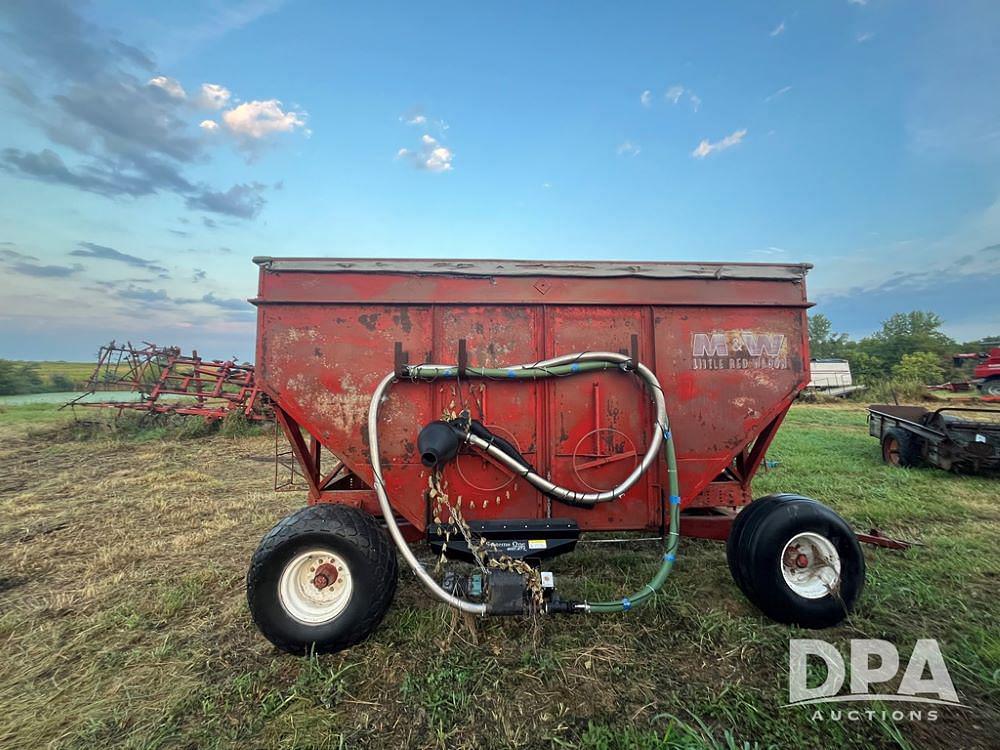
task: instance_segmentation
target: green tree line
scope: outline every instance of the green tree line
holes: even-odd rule
[[[933,384],[970,378],[975,360],[967,360],[957,366],[953,360],[953,354],[983,352],[1000,345],[1000,336],[959,343],[941,331],[943,321],[937,314],[927,311],[913,311],[893,315],[882,323],[881,328],[869,336],[853,341],[847,334],[834,332],[831,321],[823,314],[809,315],[809,333],[811,356],[815,358],[840,358],[849,361],[855,382],[869,385],[890,380],[915,383]]]
[[[54,373],[46,378],[42,376],[36,363],[28,362],[22,362],[0,359],[0,395],[19,395],[35,393],[73,391],[76,385],[68,376],[58,373]]]

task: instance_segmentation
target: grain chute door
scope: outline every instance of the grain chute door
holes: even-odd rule
[[[636,377],[615,371],[567,376],[550,380],[550,432],[554,449],[551,465],[551,480],[559,485],[584,491],[599,491],[613,488],[628,476],[641,460],[651,434],[653,411],[643,383]],[[640,361],[648,349],[644,334],[645,313],[638,307],[556,307],[548,310],[549,354],[558,355],[580,351],[631,352],[633,335],[638,337]],[[579,509],[553,502],[552,515],[576,517],[584,528],[642,527],[646,525],[649,513],[647,502],[650,479],[648,472],[623,498],[588,509]]]

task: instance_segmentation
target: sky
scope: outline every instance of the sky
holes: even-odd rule
[[[196,348],[204,355],[253,359],[255,255],[739,261],[815,264],[806,281],[810,297],[838,330],[863,337],[894,312],[929,308],[946,319],[945,332],[962,341],[1000,333],[1000,2],[873,0],[647,2],[357,3],[267,0],[175,2],[7,0],[0,4],[0,358],[86,360],[111,338]]]

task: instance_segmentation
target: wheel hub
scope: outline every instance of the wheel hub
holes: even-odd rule
[[[329,550],[316,548],[301,553],[288,562],[283,569],[278,584],[278,596],[280,604],[288,615],[299,622],[309,625],[321,625],[331,621],[343,613],[350,601],[353,591],[353,580],[346,562],[343,558]]]
[[[832,542],[822,535],[812,532],[803,532],[792,537],[784,546],[779,565],[783,577],[786,583],[793,592],[807,599],[818,599],[838,590],[840,581],[841,569],[840,556]]]
[[[898,465],[900,461],[900,450],[898,441],[894,438],[890,438],[886,441],[885,454],[886,460],[893,465]]]
[[[331,563],[327,562],[320,565],[316,568],[313,580],[313,584],[317,589],[321,590],[331,585],[335,584],[338,579],[339,575],[337,567]]]

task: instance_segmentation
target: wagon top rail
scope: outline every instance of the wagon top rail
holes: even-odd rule
[[[479,259],[322,258],[276,258],[268,256],[253,257],[253,262],[271,272],[288,272],[441,275],[483,277],[508,276],[544,276],[590,278],[633,277],[659,279],[718,279],[784,281],[801,282],[812,264],[657,262],[630,263],[615,261],[554,261]]]
[[[885,417],[909,427],[917,432],[942,438],[947,437],[947,429],[951,428],[963,430],[973,429],[991,431],[1000,431],[1000,410],[980,407],[959,407],[947,406],[932,410],[917,406],[899,405],[880,405],[868,406],[869,413]],[[940,417],[934,425],[929,424],[929,415]],[[975,415],[986,415],[985,419],[973,417]]]

